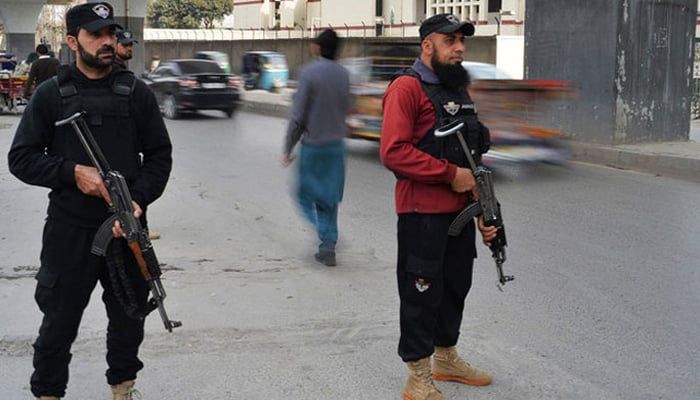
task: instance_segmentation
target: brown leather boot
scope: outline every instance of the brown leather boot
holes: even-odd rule
[[[129,380],[116,385],[112,385],[111,388],[113,396],[112,400],[138,400],[142,399],[141,394],[134,388],[135,380]]]
[[[474,367],[461,359],[456,350],[456,347],[435,347],[433,369],[432,375],[435,380],[446,381],[454,381],[469,385],[480,386],[489,385],[492,381],[492,376],[483,370]]]
[[[406,363],[409,370],[409,376],[402,395],[403,400],[445,400],[441,392],[435,385],[432,378],[431,373],[430,356],[419,360]]]

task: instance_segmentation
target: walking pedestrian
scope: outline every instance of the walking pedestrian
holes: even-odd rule
[[[345,177],[346,150],[344,140],[348,133],[348,129],[345,119],[350,110],[349,72],[335,60],[339,45],[339,38],[334,30],[326,29],[313,39],[310,48],[314,60],[304,66],[299,73],[297,90],[294,94],[288,127],[281,161],[284,166],[288,166],[293,161],[292,152],[297,142],[301,141],[296,189],[296,199],[304,217],[315,227],[320,243],[314,259],[327,266],[336,266],[336,246],[338,238],[338,208],[343,196]]]
[[[57,66],[61,63],[55,58],[50,56],[48,47],[43,44],[39,44],[36,48],[37,59],[32,62],[30,68],[27,80],[23,92],[24,98],[29,98],[33,90],[46,80],[56,75]]]
[[[52,82],[40,85],[24,111],[8,155],[10,171],[27,184],[50,188],[48,209],[44,228],[35,299],[43,315],[38,337],[34,343],[33,372],[30,381],[31,391],[39,400],[56,400],[65,396],[68,383],[71,347],[77,335],[84,310],[98,281],[103,289],[102,299],[108,318],[106,338],[107,383],[111,386],[113,400],[131,400],[135,392],[134,385],[137,373],[144,366],[137,354],[144,337],[145,312],[149,288],[129,250],[123,251],[123,269],[133,284],[132,291],[143,317],[127,314],[110,281],[105,259],[91,253],[92,242],[99,227],[109,216],[107,203],[110,199],[102,179],[70,125],[56,127],[55,122],[85,111],[85,120],[110,165],[124,176],[134,202],[135,214],[146,227],[146,210],[164,191],[172,166],[172,146],[154,96],[148,88],[130,72],[113,66],[117,25],[110,3],[83,3],[71,8],[66,13],[67,44],[75,54],[76,62],[60,67]],[[120,238],[112,241],[112,246],[126,247],[126,241]],[[115,238],[124,234],[120,227],[114,224]]]
[[[410,69],[394,79],[387,89],[383,101],[383,122],[380,149],[382,163],[396,175],[395,204],[398,216],[397,231],[398,250],[397,275],[400,304],[400,335],[398,354],[408,367],[409,376],[402,395],[404,400],[440,400],[445,399],[433,380],[449,380],[471,385],[489,385],[492,380],[491,375],[462,360],[456,349],[466,296],[471,288],[473,261],[476,256],[475,225],[472,220],[458,237],[448,236],[448,227],[459,212],[474,199],[475,180],[464,153],[455,135],[438,138],[433,133],[435,129],[449,122],[460,120],[466,124],[465,135],[477,161],[488,149],[489,141],[488,130],[478,121],[475,107],[466,89],[468,75],[461,65],[466,37],[474,34],[474,26],[469,22],[461,22],[452,14],[439,14],[426,19],[420,27],[421,53]],[[497,228],[485,227],[480,217],[478,224],[485,244],[494,239]]]

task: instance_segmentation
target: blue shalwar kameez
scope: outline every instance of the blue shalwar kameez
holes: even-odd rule
[[[305,218],[316,228],[320,242],[319,249],[321,253],[335,250],[335,245],[338,239],[338,204],[342,201],[345,177],[345,163],[346,149],[343,141],[335,143],[316,146],[302,144],[299,157],[299,170],[296,194],[299,206]]]

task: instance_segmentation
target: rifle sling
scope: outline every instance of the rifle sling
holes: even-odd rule
[[[151,310],[144,311],[139,305],[137,297],[127,273],[125,261],[123,240],[112,240],[107,247],[107,251],[105,258],[109,276],[115,297],[122,306],[125,312],[130,318],[137,319],[143,319]]]

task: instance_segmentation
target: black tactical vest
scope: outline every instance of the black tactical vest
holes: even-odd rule
[[[137,140],[136,129],[130,110],[131,97],[136,83],[136,79],[131,71],[117,69],[109,75],[109,85],[102,85],[91,87],[78,87],[72,79],[69,65],[61,65],[57,71],[57,75],[53,78],[57,83],[61,99],[61,119],[67,118],[78,112],[85,112],[85,120],[99,145],[103,149],[113,149],[127,157],[110,160],[110,165],[113,169],[121,171],[128,178],[133,178],[133,174],[141,163],[136,157],[140,149],[140,145]],[[66,126],[63,134],[54,139],[54,145],[60,148],[60,154],[66,154],[67,158],[72,159],[82,164],[91,165],[90,161],[70,127]]]
[[[57,74],[54,78],[57,82],[62,100],[62,110],[63,118],[67,118],[77,112],[84,111],[89,125],[102,126],[106,117],[119,117],[123,118],[129,116],[129,97],[133,91],[136,81],[132,72],[122,69],[116,69],[110,76],[111,88],[104,86],[79,93],[76,85],[71,79],[69,65],[62,65],[58,67]]]
[[[433,84],[423,81],[417,72],[409,68],[397,74],[393,79],[404,74],[419,79],[421,86],[435,108],[435,125],[426,132],[416,145],[417,148],[437,158],[445,159],[461,167],[469,168],[469,163],[456,135],[452,135],[439,138],[434,135],[435,129],[448,124],[457,120],[464,122],[462,134],[467,143],[476,164],[480,163],[482,155],[489,150],[491,142],[488,128],[483,125],[478,119],[476,107],[465,88],[451,89],[439,84]]]

